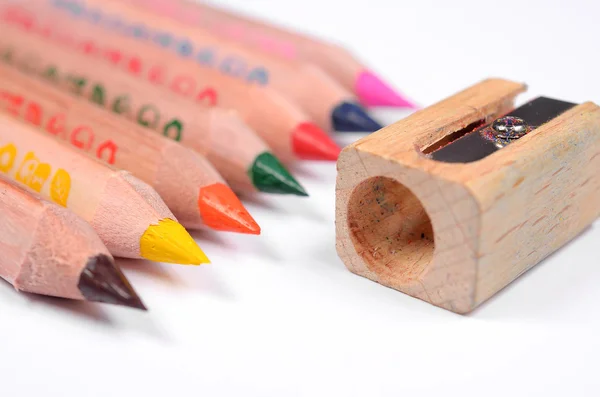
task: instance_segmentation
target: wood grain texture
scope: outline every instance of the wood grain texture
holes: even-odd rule
[[[0,276],[12,285],[18,290],[73,299],[85,299],[78,288],[80,275],[90,258],[100,255],[111,256],[90,225],[68,210],[46,200],[35,193],[0,175],[0,253]]]
[[[514,97],[526,88],[523,84],[490,78],[363,139],[344,149],[338,163],[336,210],[337,249],[348,270],[441,307],[460,313],[469,312],[527,270],[578,234],[600,215],[600,178],[597,172],[600,162],[600,108],[591,102],[579,105],[540,127],[514,143],[479,161],[465,164],[436,162],[423,155],[422,151],[448,135],[480,120],[487,122],[511,110]]]

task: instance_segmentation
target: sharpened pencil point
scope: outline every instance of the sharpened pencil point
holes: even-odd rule
[[[258,235],[261,231],[260,227],[248,212],[234,192],[227,185],[220,183],[216,183],[200,189],[198,204],[203,221],[205,225],[215,230]]]
[[[267,193],[286,194],[291,194],[301,196],[308,196],[305,190],[287,170],[275,156],[268,152],[265,152],[257,156],[252,166],[248,171],[248,173],[254,185],[259,191]]]
[[[111,257],[101,254],[89,259],[86,265],[80,276],[78,287],[82,295],[89,301],[93,301],[126,306],[142,310],[147,310],[143,303],[130,284],[124,275],[116,265]]]
[[[356,80],[355,90],[361,102],[368,107],[391,107],[417,109],[416,105],[396,92],[387,84],[372,72],[366,70],[359,74]]]
[[[357,132],[373,132],[382,128],[381,125],[370,117],[364,108],[357,104],[350,102],[343,102],[336,106],[332,113],[332,123],[336,131]]]
[[[142,257],[152,261],[190,265],[198,265],[210,262],[204,253],[182,225],[171,219],[166,218],[159,221],[158,225],[151,225],[145,232],[140,241],[140,253]]]
[[[300,158],[304,160],[317,160],[336,161],[341,151],[341,149],[325,132],[316,125],[312,123],[305,122],[298,125],[292,135],[292,142],[294,153]]]

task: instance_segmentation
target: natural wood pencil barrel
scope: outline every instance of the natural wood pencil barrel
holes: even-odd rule
[[[165,89],[200,106],[218,107],[236,110],[242,120],[262,137],[282,160],[290,162],[299,158],[336,160],[340,150],[335,146],[302,144],[311,128],[311,119],[301,108],[272,88],[249,84],[210,68],[175,57],[155,46],[120,35],[105,29],[76,20],[55,12],[45,13],[41,10],[27,9],[21,6],[0,9],[0,16],[5,23],[19,27],[87,57],[115,66],[132,77],[143,80],[147,84]],[[71,33],[77,31],[76,37]]]
[[[33,192],[0,175],[0,245],[2,253],[0,257],[0,276],[21,291],[72,299],[87,300],[124,305],[141,309],[145,309],[143,304],[125,277],[116,266],[107,249],[89,224],[70,211],[46,200]]]
[[[466,127],[489,122],[511,110],[514,97],[526,88],[521,84],[497,79],[484,81],[361,140],[344,149],[338,163],[336,214],[337,250],[348,269],[355,273],[434,304],[459,313],[469,312],[579,233],[600,215],[600,107],[590,102],[573,107],[513,143],[482,159],[471,163],[450,163],[435,161],[425,155],[428,149],[449,138]]]
[[[134,24],[138,24],[143,20],[147,27],[161,29],[175,36],[186,37],[190,42],[190,47],[211,47],[216,48],[214,64],[218,65],[221,57],[238,60],[239,63],[244,63],[249,75],[255,70],[256,83],[274,87],[301,105],[315,120],[321,127],[329,130],[333,129],[331,112],[338,104],[345,101],[351,102],[353,98],[352,94],[319,69],[310,64],[289,62],[269,55],[251,51],[231,41],[212,35],[198,27],[187,26],[160,15],[154,14],[145,9],[133,7],[119,2],[109,0],[103,1],[87,0],[78,5],[101,8],[105,13],[115,13]],[[226,67],[217,67],[216,70],[224,70]],[[64,7],[69,8],[70,4],[66,3]]]
[[[180,222],[188,228],[212,227],[216,229],[258,234],[260,229],[241,203],[229,189],[220,175],[206,159],[197,153],[175,142],[103,110],[39,80],[26,75],[4,64],[0,64],[0,108],[51,135],[69,142],[72,146],[119,168],[124,169],[154,187]]]
[[[306,35],[288,30],[283,27],[207,4],[191,0],[175,0],[171,1],[155,0],[123,0],[121,1],[175,19],[181,23],[201,27],[215,34],[241,43],[250,48],[291,61],[299,61],[312,62],[320,67],[360,98],[361,102],[369,106],[414,107],[411,101],[394,91],[391,87],[359,61],[347,50],[337,45]]]
[[[273,87],[302,106],[322,128],[346,131],[373,131],[381,128],[355,100],[352,94],[319,68],[309,63],[288,61],[250,50],[233,42],[211,34],[195,26],[187,26],[160,15],[153,14],[147,10],[108,0],[102,2],[71,0],[47,0],[38,2],[37,7],[42,8],[44,12],[54,14],[58,13],[87,22],[96,21],[94,25],[144,41],[164,50],[166,59],[174,57],[190,62],[199,63],[221,73],[232,76],[245,83]],[[119,21],[116,25],[109,21]],[[321,138],[325,139],[327,135],[323,134]]]
[[[199,264],[208,261],[191,237],[179,223],[155,190],[129,173],[111,168],[79,151],[74,150],[57,140],[44,134],[0,111],[0,172],[21,183],[57,203],[70,209],[91,224],[111,253],[116,256],[135,258],[144,257],[151,260],[188,264]]]
[[[157,88],[112,67],[25,32],[12,26],[5,26],[1,29],[6,34],[0,38],[0,51],[8,63],[30,74],[40,76],[64,90],[80,96],[97,105],[179,142],[205,156],[215,167],[234,189],[244,192],[263,191],[290,194],[307,195],[298,183],[269,151],[267,146],[233,111],[199,106],[170,92]],[[267,167],[263,167],[266,158]]]

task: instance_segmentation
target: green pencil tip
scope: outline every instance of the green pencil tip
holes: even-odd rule
[[[275,156],[268,152],[264,152],[257,156],[252,166],[248,171],[248,173],[254,185],[259,191],[267,193],[286,194],[291,194],[301,196],[309,196],[305,190],[280,162]]]

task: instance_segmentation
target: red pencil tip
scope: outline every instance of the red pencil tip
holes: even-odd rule
[[[198,203],[200,212],[205,225],[215,230],[258,235],[261,231],[260,227],[248,212],[235,194],[227,185],[221,183],[217,183],[200,189]]]
[[[375,74],[367,70],[365,70],[359,74],[356,80],[355,90],[361,102],[368,107],[392,107],[416,109],[417,107],[415,104],[395,91],[387,84]]]
[[[294,152],[300,159],[307,160],[319,160],[336,161],[341,151],[340,147],[321,129],[316,125],[305,121],[297,126],[292,135],[292,143]]]

